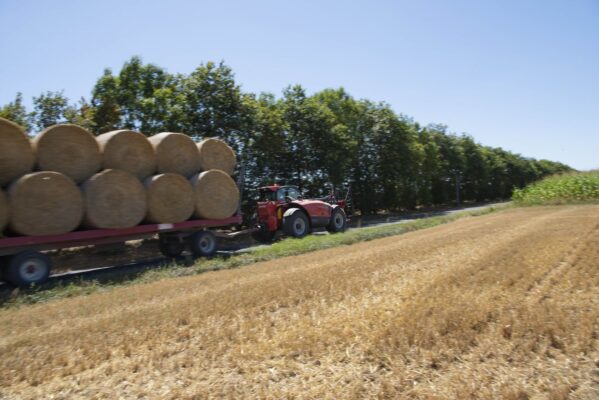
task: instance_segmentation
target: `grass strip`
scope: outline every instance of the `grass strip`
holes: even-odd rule
[[[7,287],[0,289],[0,308],[15,307],[43,302],[55,299],[86,295],[128,285],[147,283],[165,279],[199,274],[204,272],[235,268],[263,261],[302,254],[318,250],[347,245],[406,233],[445,224],[462,218],[480,216],[509,207],[509,205],[497,205],[470,211],[464,211],[451,214],[377,226],[349,230],[343,233],[331,235],[309,235],[301,239],[287,238],[269,246],[261,247],[249,252],[230,256],[217,256],[213,258],[196,260],[191,266],[180,263],[168,263],[151,269],[143,268],[125,273],[115,270],[107,273],[100,279],[87,279],[83,278],[53,281],[25,289],[12,289]]]

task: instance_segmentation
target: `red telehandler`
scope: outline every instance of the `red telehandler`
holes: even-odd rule
[[[329,185],[329,195],[323,198],[311,199],[303,198],[299,189],[295,186],[283,186],[273,185],[259,188],[259,199],[257,203],[255,216],[256,230],[252,235],[258,241],[267,243],[273,240],[278,231],[282,231],[285,235],[299,238],[306,235],[316,228],[324,228],[332,233],[341,232],[345,230],[350,214],[350,191],[348,190],[344,199],[337,199],[333,187]]]

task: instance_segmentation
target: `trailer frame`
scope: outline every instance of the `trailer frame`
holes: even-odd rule
[[[63,234],[38,236],[20,236],[0,238],[0,267],[3,279],[17,286],[25,286],[34,283],[41,283],[48,278],[52,265],[49,257],[42,252],[67,248],[125,242],[131,240],[147,239],[158,235],[160,250],[166,257],[175,257],[187,247],[197,256],[212,256],[218,249],[216,237],[234,237],[245,231],[240,231],[232,233],[213,232],[213,228],[229,228],[242,224],[242,216],[240,212],[231,217],[222,219],[194,219],[178,223],[144,224],[128,228],[79,230]]]

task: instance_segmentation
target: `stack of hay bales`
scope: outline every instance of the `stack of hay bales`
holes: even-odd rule
[[[197,146],[201,173],[193,175],[190,180],[194,190],[194,216],[198,218],[215,219],[225,218],[234,214],[238,206],[239,200],[239,192],[237,186],[230,176],[234,171],[236,160],[234,152],[225,142],[212,138],[208,138],[200,142]]]
[[[95,136],[80,126],[69,124],[54,125],[46,129],[30,140],[21,127],[0,117],[0,236],[4,233],[20,235],[49,235],[66,233],[77,229],[128,228],[143,223],[177,223],[192,218],[219,219],[230,217],[236,212],[240,194],[231,176],[235,167],[235,154],[229,146],[217,139],[207,139],[197,144],[188,136],[180,133],[161,133],[148,138],[140,133],[128,130],[118,130]]]

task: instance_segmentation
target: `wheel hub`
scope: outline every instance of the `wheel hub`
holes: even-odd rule
[[[23,264],[21,269],[21,273],[23,277],[27,278],[28,280],[33,281],[40,279],[44,274],[44,269],[41,261],[37,260],[30,260]]]
[[[305,223],[302,219],[299,218],[295,221],[294,226],[295,231],[298,235],[303,234],[303,233],[305,229]]]
[[[202,250],[208,252],[212,249],[213,243],[214,242],[210,239],[206,237],[205,237],[201,239],[199,244]]]

